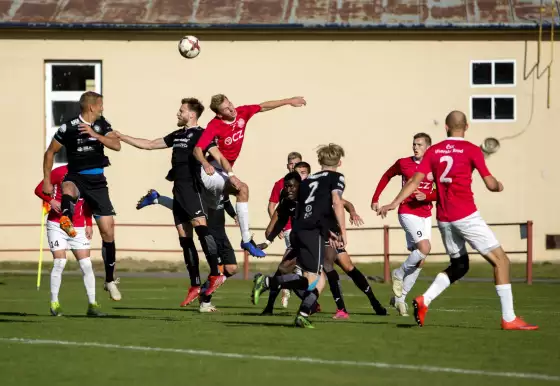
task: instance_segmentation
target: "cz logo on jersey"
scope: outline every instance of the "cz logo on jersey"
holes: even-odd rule
[[[230,145],[234,142],[236,142],[243,138],[244,136],[244,135],[243,131],[237,131],[237,132],[232,135],[232,136],[225,139],[224,142],[226,145]]]

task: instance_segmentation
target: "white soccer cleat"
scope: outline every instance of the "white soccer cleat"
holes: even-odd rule
[[[281,305],[282,303],[283,308],[287,308],[288,306],[289,299],[291,295],[290,290],[286,289],[283,289],[282,292]]]
[[[217,309],[217,308],[210,303],[201,303],[199,308],[199,312],[202,313],[211,313],[219,311]]]
[[[104,285],[104,290],[109,292],[110,298],[115,301],[120,301],[122,297],[117,285],[120,281],[117,279],[111,282],[105,282]]]
[[[400,316],[409,316],[408,311],[408,306],[405,302],[399,301],[398,302],[394,296],[390,298],[390,306],[394,307],[396,309]]]
[[[393,293],[394,293],[396,297],[402,297],[403,287],[403,279],[398,277],[397,273],[399,269],[395,269],[392,273],[392,285]]]

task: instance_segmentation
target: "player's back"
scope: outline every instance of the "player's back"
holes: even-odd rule
[[[425,174],[432,172],[437,186],[437,220],[446,222],[455,221],[468,216],[477,211],[472,190],[472,173],[474,169],[478,170],[482,178],[490,174],[485,164],[483,154],[479,147],[460,137],[451,137],[430,147],[427,152],[421,165],[418,170]]]
[[[344,177],[341,173],[330,171],[320,171],[310,176],[301,183],[299,188],[297,213],[292,223],[294,231],[302,229],[320,229],[325,236],[331,226],[332,210],[333,203],[332,198],[332,192],[336,190],[344,191],[345,186]]]

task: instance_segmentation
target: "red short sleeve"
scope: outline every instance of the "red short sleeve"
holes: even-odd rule
[[[275,203],[279,203],[280,201],[280,197],[283,187],[283,179],[278,181],[274,184],[269,200],[269,202]]]
[[[472,160],[474,168],[477,170],[482,178],[486,177],[491,175],[491,174],[485,162],[484,156],[480,148],[476,147],[472,149]]]
[[[203,151],[208,148],[208,147],[217,135],[217,128],[218,122],[214,119],[209,122],[209,123],[207,127],[203,132],[196,145],[196,147],[200,147]]]
[[[262,109],[260,105],[243,105],[245,106],[240,106],[238,109],[238,113],[242,114],[244,118],[248,121],[248,120]]]

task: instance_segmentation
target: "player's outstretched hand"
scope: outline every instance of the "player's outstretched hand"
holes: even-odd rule
[[[388,212],[395,209],[398,206],[394,204],[390,204],[382,207],[377,210],[377,215],[383,217],[381,218],[385,218],[387,216],[387,212]]]
[[[503,185],[502,183],[498,181],[498,192],[502,192],[504,189]]]
[[[49,203],[52,209],[57,213],[61,213],[61,204],[60,202],[55,200],[56,199],[52,199]]]
[[[425,194],[418,190],[415,190],[414,193],[413,193],[417,201],[425,201],[426,199],[426,194]]]
[[[93,230],[92,226],[86,226],[85,231],[86,238],[89,240],[91,240],[93,235]]]
[[[364,222],[362,218],[355,212],[354,212],[350,214],[350,224],[358,227],[364,224]]]
[[[294,107],[299,107],[304,106],[306,105],[306,101],[304,98],[304,97],[299,96],[297,97],[292,97],[290,100],[290,105]]]
[[[95,132],[93,129],[90,125],[83,123],[81,123],[77,126],[79,126],[79,130],[81,133],[85,133],[93,137],[97,134]]]
[[[379,204],[380,203],[376,202],[371,204],[371,209],[376,212],[377,212],[379,207]]]

